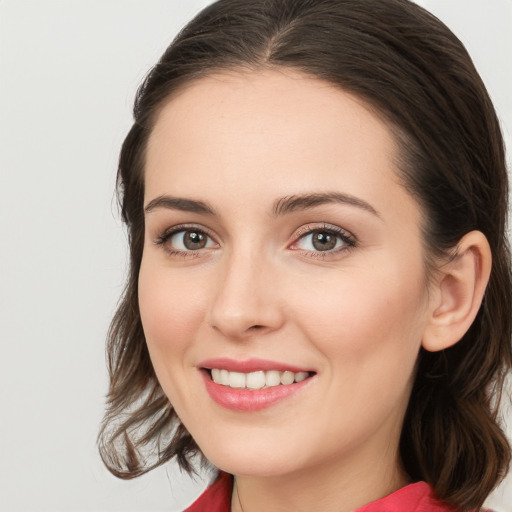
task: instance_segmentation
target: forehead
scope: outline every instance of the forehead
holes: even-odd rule
[[[187,142],[197,143],[197,139],[201,139],[201,147],[215,146],[225,138],[227,143],[223,148],[227,151],[235,142],[234,136],[244,137],[245,151],[264,149],[256,145],[262,142],[280,142],[284,151],[291,144],[312,150],[316,143],[322,141],[322,149],[331,144],[337,146],[342,138],[353,146],[356,151],[372,137],[376,149],[382,149],[391,156],[395,146],[393,137],[387,125],[360,99],[328,82],[291,70],[238,71],[218,73],[196,80],[174,93],[159,111],[149,142],[149,154],[162,151],[161,143],[166,145],[174,143],[185,152],[189,148]],[[278,141],[273,138],[279,133]]]
[[[274,197],[315,191],[336,189],[372,201],[372,194],[383,187],[401,189],[379,198],[380,202],[396,201],[396,193],[406,193],[398,183],[396,162],[397,148],[393,135],[387,124],[360,99],[327,82],[292,71],[265,70],[261,71],[221,73],[196,80],[173,96],[161,109],[149,140],[146,156],[146,200],[164,193],[175,195],[213,195],[222,202],[226,197],[243,196],[245,201],[267,197],[270,202]]]

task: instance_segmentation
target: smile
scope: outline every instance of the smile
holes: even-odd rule
[[[291,397],[316,380],[316,372],[311,370],[277,362],[255,359],[240,361],[224,358],[219,358],[202,362],[198,367],[201,371],[206,389],[212,400],[222,407],[236,411],[252,412],[261,410]]]
[[[273,387],[289,385],[303,381],[310,376],[309,372],[301,371],[302,372],[280,371],[275,370],[265,371],[261,370],[248,373],[237,372],[224,369],[213,368],[209,371],[213,382],[221,385],[236,389],[243,389],[256,390]]]

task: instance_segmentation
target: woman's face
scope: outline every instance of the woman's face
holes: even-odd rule
[[[382,463],[397,465],[396,448],[429,309],[425,278],[420,209],[409,193],[399,184],[394,140],[387,126],[356,98],[326,83],[288,70],[214,75],[194,82],[163,107],[149,141],[145,174],[146,235],[139,284],[140,311],[150,354],[158,379],[182,421],[209,460],[222,469],[235,474],[260,476],[285,475],[311,468],[371,468]]]

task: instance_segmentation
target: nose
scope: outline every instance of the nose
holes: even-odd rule
[[[261,335],[278,330],[285,320],[280,299],[279,288],[276,281],[277,273],[270,263],[255,255],[240,252],[226,259],[218,276],[218,282],[211,305],[209,313],[209,325],[229,339],[239,340],[248,338],[256,334]]]

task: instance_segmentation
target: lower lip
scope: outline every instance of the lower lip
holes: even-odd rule
[[[310,377],[300,382],[287,385],[282,385],[254,390],[232,388],[228,386],[217,384],[212,380],[207,372],[202,372],[206,388],[212,399],[218,404],[229,409],[239,411],[258,411],[269,407],[290,397],[304,387],[308,385],[312,377]]]

